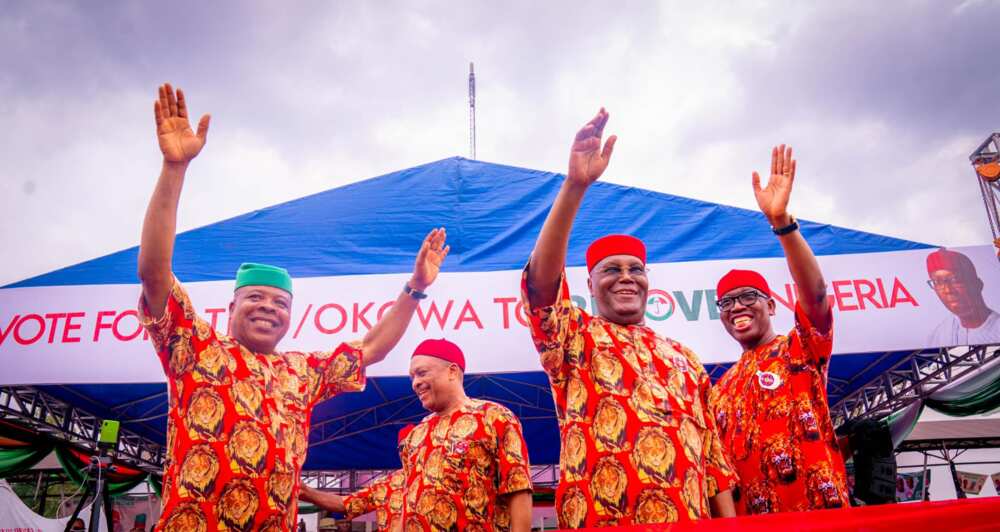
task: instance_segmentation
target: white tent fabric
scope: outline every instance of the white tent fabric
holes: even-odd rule
[[[24,504],[6,481],[0,478],[0,531],[15,530],[38,532],[63,532],[69,518],[51,519],[39,515]],[[85,523],[89,521],[90,513],[90,505],[79,514]],[[106,520],[101,516],[101,530],[106,529]]]

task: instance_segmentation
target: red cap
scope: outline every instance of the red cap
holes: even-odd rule
[[[963,274],[967,277],[975,278],[977,275],[974,265],[968,257],[960,253],[941,248],[927,256],[926,262],[928,274],[932,273],[939,270],[947,270],[957,274]]]
[[[627,255],[634,256],[640,259],[645,266],[646,260],[646,249],[644,243],[638,238],[628,235],[608,235],[594,241],[588,248],[586,254],[586,260],[589,273],[600,261],[610,256],[617,255]]]
[[[770,297],[771,292],[768,284],[764,277],[755,271],[733,269],[726,274],[718,281],[716,293],[716,297],[721,297],[728,292],[736,288],[743,287],[751,287],[760,291],[764,294]]]
[[[446,361],[458,365],[463,372],[465,371],[465,360],[464,355],[460,348],[455,344],[444,339],[427,339],[419,344],[411,356],[421,355],[435,357]]]

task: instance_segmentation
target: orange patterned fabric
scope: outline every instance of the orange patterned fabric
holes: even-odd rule
[[[139,303],[140,315],[156,349],[168,381],[169,403],[161,517],[155,529],[159,531],[204,532],[210,530],[291,530],[296,527],[298,478],[306,454],[310,416],[315,403],[340,393],[364,389],[365,382],[359,345],[342,344],[332,352],[258,354],[250,351],[231,338],[217,333],[197,314],[181,284],[175,278],[163,317],[156,321],[150,317],[142,296]]]
[[[710,516],[708,498],[735,485],[734,473],[722,451],[713,420],[707,410],[710,381],[696,355],[678,342],[658,336],[652,329],[639,325],[623,326],[590,315],[571,304],[569,289],[564,277],[558,299],[552,306],[530,309],[531,332],[544,369],[548,374],[559,420],[561,440],[560,480],[556,495],[556,510],[561,528],[574,528],[692,521]],[[522,280],[522,297],[527,304],[527,269]]]
[[[832,346],[832,330],[824,336],[813,328],[803,310],[797,305],[795,311],[796,325],[788,336],[779,336],[767,344],[743,353],[739,361],[724,374],[713,389],[710,401],[724,445],[740,477],[739,489],[734,494],[738,514],[753,514],[844,507],[849,506],[844,464],[838,447],[827,403],[827,375]]]
[[[345,497],[343,501],[346,511],[346,518],[350,520],[371,512],[376,512],[376,524],[378,530],[391,530],[395,522],[401,515],[404,495],[405,473],[400,469],[373,479],[367,486]]]
[[[400,437],[399,452],[405,476],[404,530],[459,530],[480,531],[505,530],[509,528],[510,518],[505,495],[532,489],[527,450],[519,420],[506,407],[489,401],[471,400],[446,418],[433,413]]]

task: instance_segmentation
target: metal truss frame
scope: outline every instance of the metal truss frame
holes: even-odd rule
[[[995,241],[1000,239],[1000,181],[989,182],[977,173],[976,175],[990,227]],[[969,157],[970,162],[974,167],[979,164],[1000,161],[1000,133],[994,132],[983,141]]]
[[[97,451],[97,439],[103,420],[85,411],[70,405],[48,394],[30,386],[0,386],[0,418],[43,434],[47,434],[59,440],[68,442],[89,451]],[[119,433],[119,439],[117,460],[142,470],[159,473],[162,469],[164,454],[164,447],[122,427]]]
[[[928,396],[942,387],[974,371],[985,364],[1000,359],[1000,344],[960,347],[929,352],[917,351],[904,358],[893,366],[841,400],[830,409],[835,427],[849,420],[882,417],[898,411],[912,403]]]
[[[934,451],[943,452],[957,450],[1000,448],[1000,437],[978,437],[976,438],[956,438],[927,440],[905,441],[895,450],[896,453],[911,452],[929,452]],[[941,458],[943,461],[947,458]]]

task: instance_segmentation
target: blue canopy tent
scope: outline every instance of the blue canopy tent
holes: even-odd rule
[[[255,211],[177,235],[173,271],[185,282],[231,279],[238,265],[245,260],[282,264],[297,278],[306,277],[410,272],[414,251],[431,227],[446,226],[451,247],[446,272],[514,270],[524,265],[564,176],[558,174],[451,157]],[[776,257],[783,255],[763,216],[757,212],[645,190],[598,182],[588,193],[569,242],[568,266],[583,265],[586,245],[606,233],[631,233],[646,241],[650,262],[669,262]],[[307,469],[325,470],[398,468],[395,444],[398,428],[425,415],[404,376],[371,378],[366,392],[341,395],[320,405],[314,413]],[[558,431],[546,376],[540,371],[466,376],[469,395],[501,401],[521,417],[533,464],[558,463]],[[84,385],[70,383],[36,387],[98,417],[122,420],[124,427],[157,443],[165,440],[166,393],[164,383]],[[9,285],[13,287],[135,283],[137,248],[131,248]],[[930,245],[801,220],[802,231],[817,254],[824,255],[921,249]],[[830,371],[830,399],[833,404],[910,353],[902,352],[834,356]],[[708,368],[715,378],[726,369],[720,365]]]

